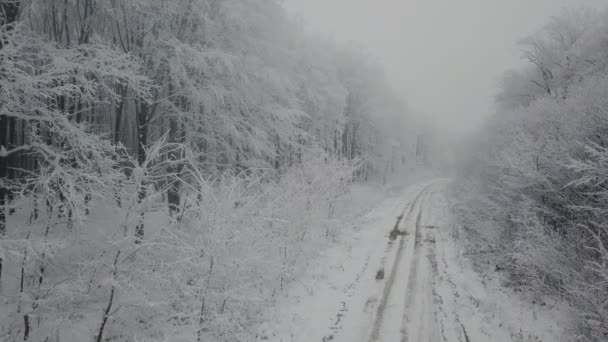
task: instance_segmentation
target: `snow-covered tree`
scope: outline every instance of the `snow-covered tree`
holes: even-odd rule
[[[8,0],[0,3],[0,299],[0,339],[38,341],[220,340],[230,336],[249,341],[252,333],[243,327],[259,319],[262,306],[270,303],[322,248],[339,236],[337,220],[349,221],[357,210],[345,210],[344,203],[352,180],[387,175],[403,157],[398,151],[408,141],[406,109],[370,57],[308,35],[288,17],[279,0]]]
[[[566,298],[578,310],[581,332],[589,341],[601,341],[605,339],[608,320],[606,282],[606,245],[608,241],[604,225],[606,210],[604,201],[605,179],[601,174],[607,140],[608,97],[606,39],[608,12],[597,13],[587,9],[565,11],[562,16],[555,18],[540,32],[523,40],[524,56],[531,65],[518,71],[508,73],[504,79],[502,92],[498,97],[499,111],[487,124],[482,137],[477,141],[473,159],[478,166],[469,164],[464,170],[457,193],[463,204],[459,209],[461,218],[469,229],[472,247],[489,251],[496,269],[506,269],[514,285],[533,285],[537,290]],[[503,250],[491,248],[503,245]]]

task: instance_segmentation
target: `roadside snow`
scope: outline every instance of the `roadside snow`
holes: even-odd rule
[[[259,341],[303,342],[318,341],[322,342],[337,341],[351,342],[386,341],[400,335],[402,341],[473,341],[543,341],[550,342],[566,340],[568,310],[567,306],[547,302],[537,305],[510,290],[501,287],[497,279],[485,279],[478,275],[461,255],[459,247],[452,238],[453,229],[446,200],[444,196],[445,181],[416,184],[381,202],[354,227],[345,233],[336,245],[310,266],[308,272],[286,291],[269,314],[268,322],[260,327],[258,337]],[[398,240],[389,243],[389,233],[403,211],[408,211],[399,227],[403,232],[404,250],[402,257],[398,252]],[[397,267],[391,292],[386,289],[392,264]],[[375,280],[380,268],[385,272],[382,280]],[[385,308],[380,304],[385,296],[388,300]],[[384,317],[376,318],[382,310]],[[398,258],[403,258],[400,262],[392,263]],[[374,335],[374,329],[383,330]]]
[[[328,341],[339,333],[346,331],[344,317],[349,307],[364,307],[368,298],[360,295],[366,293],[381,293],[383,287],[375,279],[375,274],[386,251],[386,243],[388,234],[406,204],[406,199],[414,196],[422,186],[417,185],[400,192],[380,202],[375,209],[363,217],[360,223],[344,233],[340,241],[321,258],[311,265],[308,272],[287,291],[282,298],[278,300],[275,310],[270,313],[270,320],[260,328],[258,336],[259,340],[304,342],[317,341]],[[349,320],[347,328],[356,330],[363,334],[368,327],[366,322],[354,322]],[[371,316],[371,310],[358,319],[364,320],[367,315]]]

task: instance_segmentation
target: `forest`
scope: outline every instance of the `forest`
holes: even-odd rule
[[[335,238],[357,209],[343,209],[350,185],[360,180],[383,179],[416,158],[414,133],[408,135],[406,105],[394,94],[379,67],[364,52],[307,34],[288,16],[278,0],[2,0],[0,6],[0,286],[0,341],[179,341],[250,340],[262,312],[320,250]]]
[[[578,325],[577,335],[570,340],[605,341],[608,336],[608,87],[608,13],[587,8],[563,10],[561,15],[553,18],[542,30],[521,40],[520,45],[527,66],[506,73],[501,83],[501,89],[497,98],[498,112],[490,118],[474,141],[476,146],[463,162],[453,188],[455,212],[466,232],[468,249],[481,270],[504,272],[511,287],[537,294],[537,299],[547,295],[563,299],[572,305]]]
[[[313,32],[279,0],[0,0],[0,342],[264,341],[291,342],[472,341],[513,342],[608,341],[608,12],[588,7],[567,8],[518,42],[523,62],[502,75],[493,104],[477,131],[456,139],[438,126],[468,126],[456,105],[441,117],[416,113],[381,51]],[[442,82],[472,89],[458,64],[479,52],[456,50],[477,36],[452,42],[442,20],[427,19],[437,31],[414,31],[435,46],[430,34],[446,35],[444,66],[419,51],[428,64],[400,66],[412,72],[413,89],[426,88],[445,109],[461,92],[448,94],[420,74],[439,74]],[[346,26],[357,5],[341,10],[338,24]],[[494,23],[487,24],[488,42],[500,40]],[[414,41],[402,40],[392,52],[413,49]],[[473,18],[458,18],[462,25],[473,24]]]

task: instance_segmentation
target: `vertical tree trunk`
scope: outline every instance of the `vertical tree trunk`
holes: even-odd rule
[[[29,315],[27,314],[23,316],[24,322],[24,333],[23,340],[26,341],[29,339],[30,326],[29,319]]]
[[[150,116],[150,106],[143,101],[139,103],[137,115],[137,138],[138,142],[137,147],[137,159],[139,166],[143,166],[147,158],[146,148],[148,143],[148,124]],[[144,219],[145,211],[143,207],[143,203],[146,196],[146,188],[147,184],[144,178],[139,186],[138,195],[138,206],[140,213],[140,218],[135,230],[136,243],[141,243],[144,237]]]
[[[95,340],[97,342],[101,342],[103,338],[103,334],[109,317],[111,314],[110,310],[112,309],[114,298],[116,288],[114,284],[111,287],[109,299],[103,315],[101,325]],[[118,259],[120,255],[120,249],[115,258],[113,266],[113,279],[115,280],[117,277],[117,265]]]
[[[3,239],[6,232],[6,209],[8,189],[4,186],[0,186],[0,239]],[[6,116],[0,115],[0,148],[7,146],[7,125],[8,119]],[[0,180],[4,182],[8,181],[8,158],[0,156]],[[0,289],[2,282],[2,275],[3,257],[0,253]]]
[[[126,99],[126,90],[127,90],[126,86],[118,85],[116,90],[120,97],[120,101],[116,109],[115,118],[114,129],[113,136],[114,144],[118,145],[121,141],[121,136],[120,134],[121,130],[122,120]]]
[[[115,112],[115,120],[112,135],[112,139],[115,145],[117,145],[122,142],[121,137],[123,114],[125,110],[126,99],[127,93],[127,87],[122,85],[117,85],[116,91],[120,96],[120,102],[119,102]],[[119,208],[123,207],[120,194],[117,187],[114,192],[116,202]]]
[[[174,179],[170,179],[169,182],[170,185],[167,193],[168,201],[169,211],[172,216],[179,214],[180,197],[179,193],[180,187],[180,181],[176,176]],[[169,123],[170,129],[170,141],[174,143],[181,143],[183,139],[179,136],[178,127],[178,123],[175,118],[171,118]],[[177,175],[181,172],[181,168],[173,164],[170,168],[170,173]],[[170,160],[176,161],[179,157],[177,151],[172,151],[169,156]]]
[[[20,8],[20,1],[12,1],[10,2],[4,1],[0,6],[0,25],[11,25],[17,20]],[[8,188],[5,186],[0,186],[0,239],[3,239],[6,232],[6,209],[8,193]],[[0,115],[0,148],[4,147],[9,151],[9,135],[11,132],[7,131],[10,128],[9,119],[6,115]],[[0,180],[6,181],[9,175],[9,157],[0,157]],[[3,258],[0,254],[0,289],[2,282],[2,274]],[[2,49],[5,43],[0,36],[0,49]],[[2,101],[0,98],[0,108],[3,106]]]
[[[278,134],[276,133],[274,134],[275,146],[275,152],[274,167],[277,171],[281,166],[281,160],[280,162],[281,154],[281,149],[280,138]]]
[[[17,130],[16,132],[17,120],[14,118],[9,118],[8,122],[7,143],[7,150],[14,149],[18,145],[17,138]],[[12,181],[17,180],[16,173],[16,168],[18,168],[18,158],[19,152],[11,154],[7,158],[7,167],[8,179]],[[14,201],[14,192],[8,189],[7,194],[7,205]],[[7,215],[11,215],[15,212],[14,208],[9,208],[7,214]]]
[[[348,160],[350,158],[349,151],[349,139],[350,127],[350,123],[347,123],[344,127],[344,129],[342,133],[342,139],[341,144],[342,142],[341,154],[344,158]]]
[[[339,140],[338,138],[339,134],[340,134],[338,130],[334,130],[333,138],[334,144],[334,156],[336,156],[339,160],[340,158],[340,150],[338,140]]]
[[[182,171],[182,165],[176,165],[172,164],[169,168],[169,173],[175,176],[173,179],[168,179],[169,186],[167,193],[168,204],[170,215],[179,218],[180,204],[181,200],[180,195],[180,181],[179,176]],[[183,144],[185,141],[185,127],[179,123],[178,119],[174,116],[169,118],[169,138],[170,142]],[[187,111],[187,100],[181,96],[176,99],[177,103],[175,105],[183,111]],[[173,150],[168,157],[171,160],[175,162],[180,158],[180,151]],[[170,83],[169,88],[169,96],[171,97],[174,92],[173,86]]]

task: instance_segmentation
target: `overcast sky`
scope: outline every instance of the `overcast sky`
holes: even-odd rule
[[[536,31],[546,24],[551,16],[558,15],[564,6],[578,6],[585,5],[602,8],[608,5],[608,0],[285,0],[286,9],[302,18],[306,27],[315,32],[331,37],[340,42],[354,42],[376,55],[383,64],[396,89],[402,93],[413,111],[434,119],[442,129],[449,129],[461,133],[480,122],[483,117],[494,111],[493,100],[499,78],[508,69],[522,64],[520,51],[516,45],[521,38]]]

